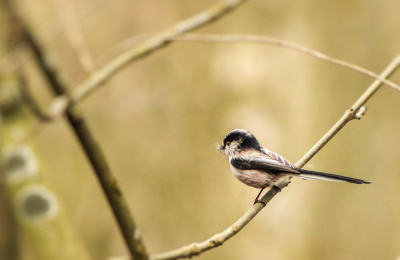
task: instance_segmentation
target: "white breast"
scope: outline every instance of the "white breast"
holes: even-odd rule
[[[233,167],[233,166],[229,166],[234,176],[242,182],[247,185],[256,188],[265,188],[270,186],[274,183],[279,179],[278,175],[272,174],[267,173],[267,172],[256,170],[241,170]]]

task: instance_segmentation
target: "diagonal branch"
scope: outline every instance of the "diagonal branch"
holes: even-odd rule
[[[95,172],[105,194],[114,214],[129,251],[133,259],[140,259],[147,260],[148,256],[141,238],[140,233],[136,225],[125,198],[115,178],[112,173],[104,154],[99,145],[82,114],[76,107],[69,107],[66,112],[66,116],[69,122],[81,144]],[[68,91],[68,87],[57,77],[56,69],[48,64],[44,52],[37,41],[26,26],[21,23],[22,38],[25,42],[31,48],[38,65],[44,74],[50,86],[55,94],[62,95]]]
[[[105,84],[112,76],[129,64],[147,56],[148,55],[157,50],[167,46],[169,44],[176,38],[184,33],[192,31],[201,27],[209,23],[213,22],[222,17],[247,0],[225,0],[208,9],[185,20],[180,22],[168,29],[166,31],[146,40],[133,49],[121,54],[110,62],[107,65],[91,75],[87,80],[77,86],[71,94],[70,98],[63,96],[55,99],[50,106],[50,114],[54,116],[58,115],[64,112],[67,107],[77,103],[89,95],[94,91]]]
[[[198,255],[204,252],[221,245],[230,238],[236,234],[252,220],[262,209],[264,205],[260,203],[256,203],[253,207],[248,210],[241,218],[228,228],[220,233],[216,234],[210,238],[202,242],[187,245],[175,250],[159,254],[153,255],[149,258],[152,260],[161,260],[185,258],[189,258],[195,255]],[[357,113],[360,109],[379,88],[382,84],[381,80],[376,79],[373,83],[362,95],[337,123],[324,135],[318,143],[297,162],[295,166],[301,168],[324,146],[331,140],[336,133],[346,125],[346,123],[354,119],[359,119],[360,115]],[[398,55],[387,67],[380,76],[380,78],[384,78],[388,77],[398,69],[400,65],[400,55]],[[279,193],[279,189],[274,186],[262,197],[261,201],[266,204],[270,201]]]
[[[75,3],[71,0],[52,0],[57,12],[64,31],[69,42],[71,46],[75,51],[77,55],[79,61],[81,65],[85,72],[90,73],[94,72],[96,66],[88,48],[81,29],[79,25],[79,21],[78,16],[76,10]]]
[[[360,97],[352,106],[351,108],[347,110],[340,120],[309,150],[296,164],[295,167],[301,168],[320,150],[324,147],[326,143],[330,141],[345,125],[353,119],[360,119],[359,111],[360,111],[362,107],[382,85],[382,82],[377,78],[371,85]],[[385,69],[381,74],[379,78],[388,78],[399,68],[400,64],[400,54],[398,54]]]

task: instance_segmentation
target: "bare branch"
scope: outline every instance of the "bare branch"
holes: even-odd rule
[[[353,119],[358,119],[356,115],[360,109],[379,88],[381,87],[382,83],[380,79],[376,79],[371,85],[362,95],[352,106],[351,108],[347,110],[341,119],[320,139],[300,160],[295,166],[301,168],[328,142],[334,137],[336,133],[342,129],[347,123]],[[391,75],[399,68],[400,64],[400,55],[397,55],[392,61],[385,69],[380,76],[380,78],[387,78]]]
[[[223,243],[236,234],[245,226],[261,211],[264,206],[262,203],[257,203],[251,207],[242,217],[226,230],[213,236],[205,241],[188,245],[175,250],[150,256],[150,259],[155,260],[161,260],[185,258],[189,258],[216,247],[223,244]],[[377,90],[382,84],[381,80],[377,79],[363,94],[356,102],[334,126],[307,153],[296,163],[296,167],[301,168],[324,146],[332,139],[334,135],[344,127],[346,123],[356,118],[355,115],[360,109]],[[388,66],[378,78],[384,78],[388,77],[400,67],[400,55],[398,55]],[[275,195],[279,193],[280,189],[274,186],[260,199],[266,204],[273,199]],[[130,258],[125,258],[126,260]]]
[[[383,83],[400,92],[400,86],[382,77],[375,73],[360,66],[344,61],[337,59],[316,51],[300,45],[286,41],[270,37],[264,36],[240,35],[225,35],[203,34],[185,34],[173,40],[178,41],[211,42],[216,42],[233,43],[246,42],[267,44],[295,50],[312,56],[319,59],[356,71],[372,78],[378,80]]]
[[[132,38],[135,40],[148,37],[153,34],[153,37],[131,50],[124,53],[112,61],[101,70],[94,74],[87,80],[78,86],[76,90],[71,95],[71,101],[65,103],[65,106],[78,102],[85,98],[103,83],[102,80],[106,80],[122,66],[127,65],[122,61],[129,58],[128,56],[135,60],[141,57],[143,51],[147,55],[148,47],[159,48],[172,41],[203,42],[221,42],[230,43],[247,42],[268,44],[291,49],[307,54],[319,59],[353,70],[370,77],[400,92],[400,86],[393,82],[382,77],[375,73],[360,66],[348,62],[333,58],[327,55],[297,44],[282,40],[265,36],[228,35],[191,34],[172,34],[172,36],[170,31],[162,33],[139,35]],[[49,113],[55,117],[62,113],[66,108],[56,105],[58,101],[54,100],[49,109]],[[65,97],[60,97],[60,99],[65,99]],[[132,39],[128,39],[130,42]]]
[[[360,66],[334,58],[303,46],[297,44],[266,36],[227,35],[190,34],[182,34],[193,29],[191,26],[197,22],[202,21],[203,14],[198,14],[193,21],[182,22],[166,32],[140,35],[133,37],[135,41],[141,38],[146,38],[153,35],[150,39],[145,40],[142,44],[122,54],[113,60],[100,70],[92,75],[89,79],[78,85],[76,89],[71,95],[71,100],[64,104],[67,106],[82,100],[107,81],[114,74],[129,63],[146,56],[154,50],[165,46],[172,41],[217,42],[235,43],[242,42],[248,42],[268,44],[291,49],[310,55],[314,57],[358,72],[379,81],[400,92],[400,85],[381,77],[377,74]],[[63,113],[66,107],[56,106],[57,100],[54,100],[49,109],[49,113],[55,117]],[[213,12],[210,10],[209,18]],[[65,99],[65,97],[58,97],[61,99]],[[208,22],[213,20],[211,17]],[[181,28],[179,32],[177,28]]]

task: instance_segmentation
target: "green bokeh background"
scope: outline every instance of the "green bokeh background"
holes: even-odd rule
[[[149,252],[158,253],[206,239],[228,227],[249,209],[258,191],[242,184],[231,175],[226,159],[215,151],[215,146],[231,129],[242,128],[251,131],[265,147],[280,154],[293,163],[311,148],[357,99],[373,80],[353,71],[324,62],[294,51],[271,46],[255,44],[197,43],[177,42],[124,69],[82,104],[82,110],[100,143],[128,201]],[[375,94],[367,104],[368,110],[363,120],[350,122],[305,168],[371,180],[372,185],[355,185],[295,179],[244,229],[221,247],[202,254],[197,259],[260,259],[282,260],[297,259],[394,259],[400,255],[400,93],[385,86]],[[294,42],[359,65],[379,73],[400,51],[400,2],[360,0],[340,1],[255,0],[248,2],[222,19],[198,31],[208,33],[266,35]],[[62,119],[42,127],[36,139],[45,180],[53,185],[81,239],[94,259],[104,259],[108,256],[123,255],[127,252],[109,208],[90,167],[68,124]],[[176,0],[162,1],[149,0],[125,1],[75,0],[74,4],[87,45],[94,59],[102,57],[99,67],[108,58],[103,54],[124,40],[136,35],[160,31],[212,5],[215,1]],[[83,70],[63,31],[53,1],[19,0],[20,6],[28,22],[54,62],[59,66],[61,76],[72,86],[84,78]],[[44,108],[49,104],[52,97],[32,61],[28,61],[31,90]],[[23,241],[23,259],[33,259],[28,241]],[[400,71],[391,78],[400,83]]]

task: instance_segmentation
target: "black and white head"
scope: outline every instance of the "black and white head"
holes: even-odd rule
[[[257,139],[248,131],[240,129],[235,129],[226,135],[221,146],[220,145],[219,150],[223,152],[229,157],[242,150],[253,149],[260,150],[261,148],[259,143]]]

